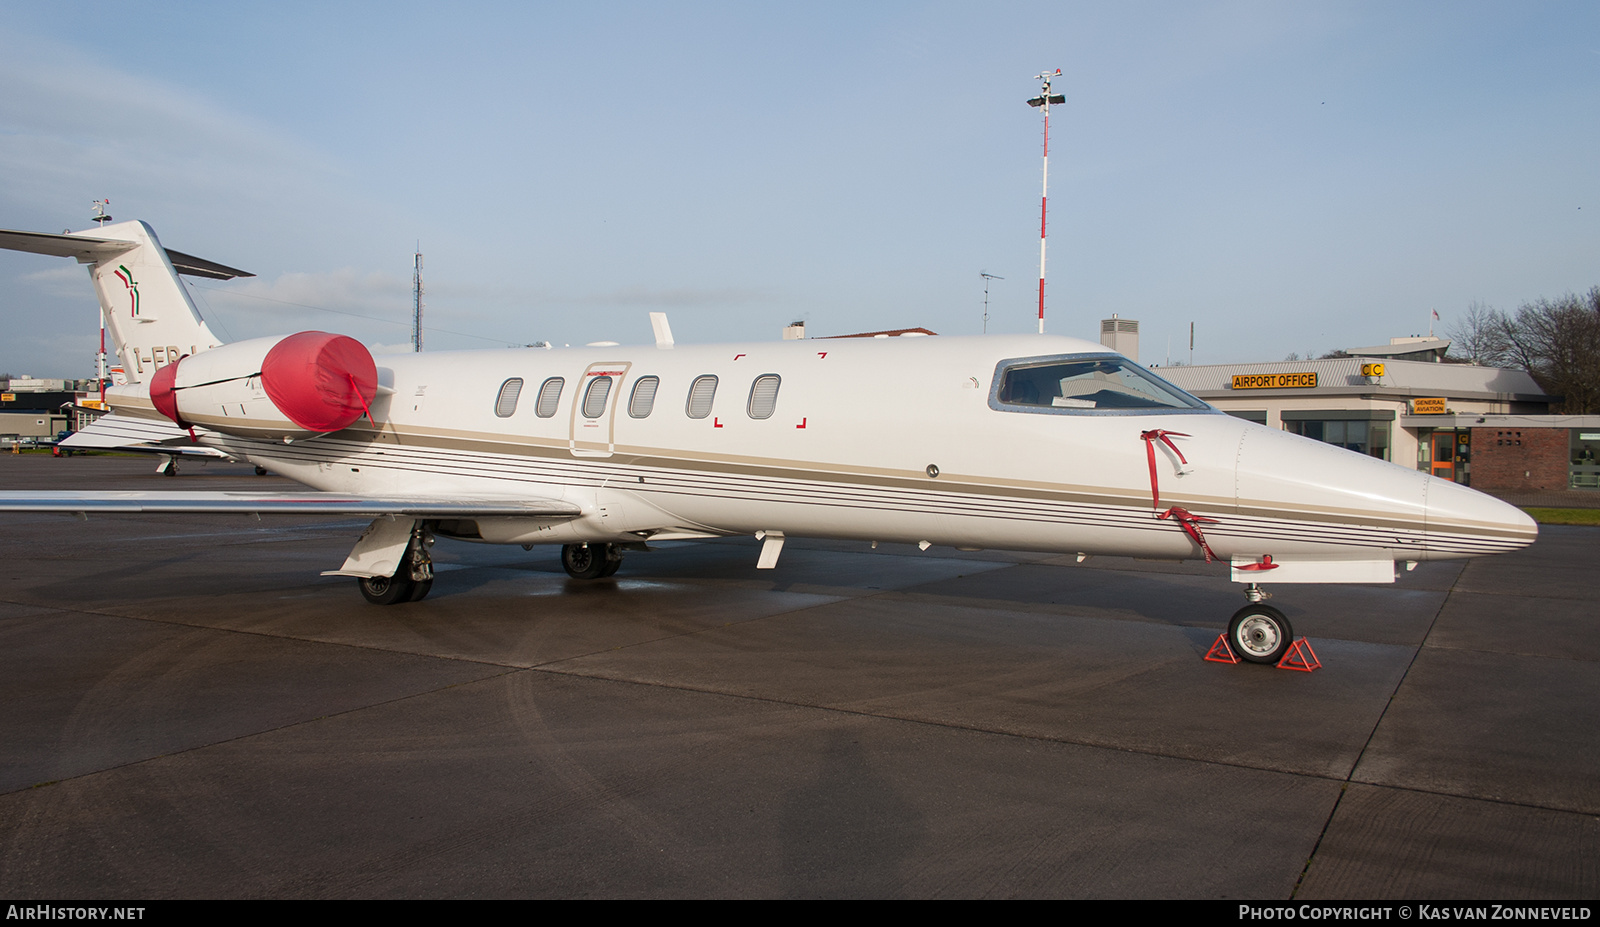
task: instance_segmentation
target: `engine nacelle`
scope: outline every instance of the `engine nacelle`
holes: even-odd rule
[[[311,330],[284,337],[261,338],[224,345],[161,367],[150,380],[150,397],[157,410],[183,428],[199,425],[221,432],[258,437],[304,437],[343,430],[368,413],[377,393],[377,367],[368,349],[350,337]]]

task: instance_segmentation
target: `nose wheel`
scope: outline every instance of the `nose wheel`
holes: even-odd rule
[[[1293,640],[1293,631],[1288,619],[1274,607],[1254,602],[1235,613],[1229,624],[1228,642],[1235,654],[1247,662],[1273,664],[1280,662]]]

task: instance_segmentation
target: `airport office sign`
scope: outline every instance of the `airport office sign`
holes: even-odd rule
[[[1318,386],[1318,374],[1314,372],[1298,372],[1294,373],[1236,374],[1232,376],[1232,390],[1249,389],[1314,388]]]

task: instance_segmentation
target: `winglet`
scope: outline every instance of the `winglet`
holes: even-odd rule
[[[675,344],[666,313],[662,312],[650,312],[649,315],[658,348],[670,348]]]

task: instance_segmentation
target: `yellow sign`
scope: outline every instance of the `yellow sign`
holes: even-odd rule
[[[1315,388],[1318,384],[1318,376],[1316,372],[1253,374],[1239,374],[1232,376],[1232,389]]]
[[[1383,363],[1366,363],[1361,366],[1361,375],[1364,377],[1382,377],[1386,371]]]
[[[1412,399],[1413,407],[1412,414],[1447,414],[1446,397],[1420,398]]]
[[[15,393],[8,393],[0,393],[0,401],[7,402],[11,402],[15,401],[16,397]]]

